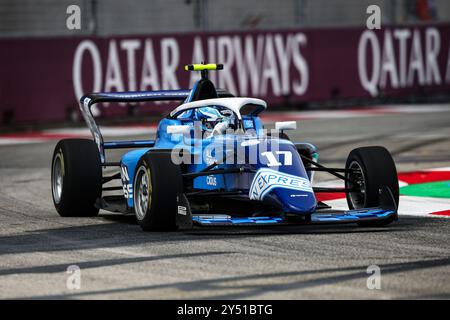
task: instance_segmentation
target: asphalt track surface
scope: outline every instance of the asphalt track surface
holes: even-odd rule
[[[401,216],[399,221],[385,228],[361,228],[353,225],[337,226],[289,226],[233,228],[207,228],[168,233],[144,233],[136,224],[133,217],[126,217],[102,212],[97,218],[60,218],[54,209],[50,189],[50,160],[56,140],[43,143],[0,146],[0,298],[68,298],[95,299],[99,298],[188,299],[331,299],[450,298],[450,219]],[[297,134],[290,134],[293,139],[313,142],[319,147],[321,160],[328,165],[342,165],[352,148],[367,145],[384,145],[393,153],[399,171],[450,166],[450,111],[442,112],[375,116],[364,118],[311,120],[300,122]],[[381,269],[381,290],[368,290],[366,283],[368,276],[366,272],[369,265],[378,265]],[[81,289],[69,290],[66,283],[69,275],[66,271],[69,265],[77,265],[81,270]],[[315,177],[321,182],[329,179],[325,174],[319,174]]]

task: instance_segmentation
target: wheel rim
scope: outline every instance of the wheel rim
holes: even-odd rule
[[[354,191],[348,192],[349,199],[354,209],[356,209],[365,207],[366,199],[366,184],[364,174],[362,168],[358,162],[352,161],[349,166],[350,171],[347,175],[347,178],[352,181],[356,182],[357,185],[346,181],[346,188],[351,189],[358,189]]]
[[[143,220],[151,204],[152,194],[152,189],[150,171],[146,167],[142,166],[138,170],[136,177],[134,199],[135,211],[137,219]]]
[[[52,169],[52,190],[53,198],[56,204],[60,204],[62,194],[64,177],[64,164],[63,160],[62,155],[59,151],[54,159]]]

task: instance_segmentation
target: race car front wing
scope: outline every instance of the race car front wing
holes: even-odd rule
[[[380,207],[348,210],[319,210],[311,214],[308,219],[298,220],[293,220],[278,216],[258,216],[242,217],[220,214],[196,215],[192,215],[187,199],[184,195],[180,195],[177,218],[177,224],[179,228],[189,228],[194,225],[201,226],[246,226],[257,225],[302,224],[336,224],[370,222],[390,220],[397,220],[397,209],[395,201],[391,191],[386,187],[381,187],[380,192]]]

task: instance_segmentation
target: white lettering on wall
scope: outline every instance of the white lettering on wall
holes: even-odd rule
[[[93,41],[89,40],[83,40],[78,46],[75,52],[73,63],[72,72],[72,78],[74,89],[75,95],[77,100],[81,98],[85,93],[90,92],[97,92],[101,91],[102,85],[102,67],[100,54],[97,47]],[[86,91],[83,87],[82,66],[83,58],[85,53],[89,54],[92,61],[93,67],[93,88]]]
[[[358,70],[361,86],[373,96],[377,96],[379,94],[378,90],[388,88],[410,88],[418,85],[422,86],[427,85],[439,85],[443,82],[439,65],[439,56],[441,49],[441,36],[438,29],[434,27],[429,27],[424,29],[415,29],[411,31],[405,28],[391,30],[387,29],[384,31],[382,45],[380,47],[380,41],[375,32],[368,30],[364,31],[360,38],[358,48]]]
[[[277,33],[255,35],[211,36],[205,39],[199,36],[193,38],[191,56],[188,62],[197,63],[202,61],[223,63],[226,67],[219,72],[210,72],[209,77],[217,87],[226,89],[232,93],[243,96],[261,96],[304,95],[309,87],[309,72],[308,63],[303,54],[303,50],[307,45],[307,36],[302,33],[292,33],[285,35]],[[180,64],[181,50],[177,38],[167,37],[156,41],[149,39],[110,39],[102,56],[96,44],[90,40],[80,42],[75,53],[73,65],[73,80],[75,94],[77,98],[88,92],[106,92],[146,90],[180,89],[179,78],[182,73]],[[190,72],[188,76],[189,80],[183,87],[192,87],[200,76],[198,72]],[[83,88],[83,72],[93,78],[94,82],[93,88]],[[89,73],[84,62],[87,55],[91,57],[95,72]],[[105,69],[105,73],[102,72],[102,65]],[[158,56],[156,50],[160,51]]]

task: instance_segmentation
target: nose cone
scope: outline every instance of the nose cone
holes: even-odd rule
[[[303,214],[307,214],[311,213],[315,211],[317,206],[317,202],[314,193],[306,191],[296,190],[292,190],[281,188],[277,188],[271,191],[272,195],[277,198],[282,205],[284,213]]]
[[[250,199],[263,201],[271,204],[286,213],[302,215],[309,214],[315,210],[317,206],[315,195],[308,176],[300,156],[294,144],[286,140],[271,140],[271,143],[266,146],[267,151],[260,152],[259,157],[259,167],[254,177],[250,187],[249,194]]]

